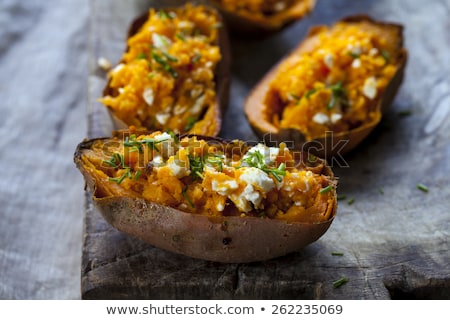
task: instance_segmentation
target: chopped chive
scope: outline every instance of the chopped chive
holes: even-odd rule
[[[191,61],[193,62],[191,63],[196,63],[201,59],[202,55],[199,53],[197,53],[194,57],[192,57]]]
[[[297,103],[299,102],[300,98],[299,96],[292,93],[288,93],[289,99],[290,99],[296,102]]]
[[[186,41],[186,39],[184,35],[180,33],[176,33],[176,34],[175,36],[180,40],[184,42]]]
[[[147,76],[148,79],[153,79],[154,78],[156,74],[154,72],[150,72]]]
[[[399,116],[404,117],[412,115],[412,111],[410,110],[401,110],[403,111],[399,111],[398,114]]]
[[[162,10],[161,9],[158,13],[159,17],[164,20],[167,19],[171,20],[175,18],[175,14],[172,12],[167,13],[166,11]]]
[[[429,192],[429,191],[428,187],[421,183],[420,183],[418,184],[417,185],[417,189],[418,189],[424,192]]]
[[[353,198],[350,198],[347,202],[348,205],[352,205],[355,201],[356,200],[352,197]]]
[[[336,199],[339,201],[344,200],[348,197],[345,195],[340,195],[336,197],[338,198]]]
[[[320,194],[324,194],[332,190],[333,188],[333,186],[332,185],[328,185],[328,186],[323,188],[320,190]]]
[[[308,161],[310,162],[314,162],[318,159],[317,158],[315,155],[311,154],[309,154],[308,157]]]
[[[162,54],[166,57],[168,61],[174,62],[178,62],[178,58],[175,57],[165,52],[162,52]]]
[[[381,49],[381,54],[387,64],[388,63],[390,62],[390,55],[388,51],[384,49],[382,51]]]
[[[344,88],[343,89],[342,84],[343,83],[339,82],[334,85],[328,86],[329,89],[331,89],[332,95],[330,101],[327,106],[327,109],[332,109],[338,101],[339,100],[343,99],[346,94],[346,92]]]
[[[381,188],[378,188],[378,192],[383,195],[384,193],[384,192],[383,188],[379,187]]]
[[[315,88],[313,88],[306,92],[305,97],[307,99],[309,99],[311,95],[315,93],[316,91],[317,93],[317,89]]]
[[[137,181],[141,175],[143,173],[139,170],[137,170],[134,176],[134,180]]]
[[[187,131],[191,130],[193,126],[194,126],[198,119],[195,117],[191,117],[190,115],[187,119],[187,123],[185,127],[185,131]]]
[[[156,51],[152,51],[152,58],[159,64],[163,67],[163,69],[170,73],[174,78],[178,78],[178,74],[166,60],[155,52]]]
[[[345,254],[341,252],[331,252],[331,255],[334,256],[342,256]]]
[[[348,279],[344,277],[341,278],[333,282],[333,286],[334,288],[338,288],[348,282]]]
[[[140,53],[136,56],[136,60],[148,59],[147,58],[147,57],[145,53],[142,52]]]
[[[115,183],[120,184],[121,184],[126,177],[130,177],[131,173],[130,174],[130,169],[128,168],[124,173],[123,175],[122,173],[122,176],[115,178],[111,178],[110,176],[109,181],[117,182]]]
[[[242,159],[242,162],[246,162],[249,166],[257,168],[263,171],[267,174],[271,174],[278,182],[282,182],[283,178],[280,176],[285,176],[286,174],[286,165],[283,163],[280,164],[278,168],[270,168],[265,164],[265,160],[264,156],[261,152],[257,151],[253,152],[248,152],[246,157]]]
[[[188,187],[187,186],[182,190],[182,194],[183,196],[191,207],[194,208],[195,208],[195,207],[192,201],[189,197],[186,192],[187,192]]]
[[[352,52],[348,52],[348,55],[355,59],[359,58],[360,55],[356,53]]]

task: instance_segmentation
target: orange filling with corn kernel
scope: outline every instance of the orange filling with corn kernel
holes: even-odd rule
[[[220,144],[192,137],[185,137],[180,140],[174,135],[159,131],[148,135],[131,134],[123,140],[117,139],[117,143],[108,143],[107,151],[102,141],[97,141],[88,152],[83,155],[83,161],[91,164],[97,177],[104,183],[112,184],[111,190],[119,197],[122,193],[187,212],[212,216],[251,216],[280,219],[290,221],[313,222],[327,221],[332,216],[336,194],[334,182],[329,177],[322,174],[323,164],[315,166],[295,165],[295,154],[282,142],[278,148],[270,147],[261,144],[251,147],[235,142],[228,145]]]
[[[214,71],[221,58],[221,54],[218,44],[218,29],[220,25],[217,15],[213,14],[203,6],[188,5],[172,11],[162,11],[150,10],[148,19],[142,26],[137,33],[130,37],[127,43],[128,47],[120,62],[109,74],[109,81],[110,93],[99,100],[111,109],[115,116],[126,124],[151,130],[158,129],[168,129],[178,132],[188,132],[196,126],[201,127],[206,125],[200,122],[208,107],[216,103]]]
[[[390,81],[397,71],[398,56],[388,41],[379,30],[369,28],[362,23],[358,24],[350,24],[343,21],[330,28],[322,28],[312,49],[297,55],[292,56],[282,63],[276,76],[270,83],[270,89],[266,97],[266,103],[269,107],[267,111],[267,116],[276,127],[288,129],[292,128],[301,131],[310,140],[324,135],[326,131],[341,132],[347,131],[378,119],[380,115],[377,105]]]

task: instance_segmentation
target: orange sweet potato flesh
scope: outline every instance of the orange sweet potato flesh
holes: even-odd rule
[[[403,26],[396,24],[376,21],[365,15],[345,17],[341,22],[359,25],[361,28],[380,33],[387,39],[387,50],[391,56],[396,56],[397,64],[395,73],[379,99],[376,107],[377,113],[375,118],[368,122],[364,123],[360,126],[344,132],[330,132],[307,140],[304,133],[292,128],[281,128],[272,122],[267,116],[273,106],[267,105],[266,99],[272,79],[277,75],[279,68],[283,61],[303,53],[320,49],[318,35],[327,26],[318,26],[311,28],[304,40],[266,74],[263,78],[253,89],[246,99],[244,108],[246,116],[255,133],[269,144],[275,141],[292,141],[297,148],[305,150],[324,158],[329,158],[338,152],[342,155],[352,150],[363,141],[381,120],[382,114],[386,112],[394,99],[403,79],[407,58],[407,52],[403,45]],[[343,146],[338,148],[335,146]]]
[[[229,97],[231,55],[228,34],[226,28],[222,27],[218,31],[218,45],[220,49],[221,59],[216,68],[214,75],[216,97],[216,101],[208,107],[194,125],[188,130],[180,130],[180,133],[192,133],[211,136],[217,136],[221,130],[222,118],[227,108]],[[129,38],[136,34],[139,30],[149,18],[149,12],[147,12],[133,20],[129,27],[127,37]],[[107,107],[116,130],[127,129],[131,124],[126,123],[117,117],[111,108]],[[111,80],[109,78],[103,92],[103,96],[113,96],[117,95],[117,91],[110,86]],[[216,16],[218,21],[222,21],[222,17],[218,11],[210,7],[205,7],[210,14]],[[181,8],[173,7],[157,9],[167,12],[176,11]],[[153,128],[143,128],[150,130]],[[174,128],[165,128],[171,130]]]
[[[296,0],[291,6],[286,9],[276,13],[268,15],[257,15],[250,12],[233,12],[223,7],[218,1],[213,0],[209,2],[217,7],[218,7],[227,22],[227,25],[237,34],[247,36],[257,36],[272,33],[279,30],[288,25],[303,18],[307,15],[314,9],[317,0]]]
[[[116,183],[99,176],[95,167],[84,154],[90,152],[93,144],[100,141],[106,146],[111,143],[118,143],[116,138],[105,138],[85,141],[79,144],[74,156],[74,161],[86,180],[87,187],[93,192],[93,201],[95,206],[107,222],[115,228],[129,235],[140,239],[159,248],[191,257],[206,260],[230,263],[241,263],[266,260],[281,256],[296,251],[317,240],[328,230],[335,216],[337,207],[335,188],[331,191],[327,201],[322,203],[317,203],[315,211],[326,218],[313,223],[290,221],[249,216],[210,216],[203,214],[195,214],[182,211],[143,199],[136,192],[126,191]],[[299,166],[312,166],[323,175],[328,177],[331,184],[335,185],[336,181],[330,168],[319,158],[314,159],[314,165],[301,157],[308,157],[299,151],[296,155]],[[218,138],[198,137],[204,139],[213,139],[217,142],[230,143]]]

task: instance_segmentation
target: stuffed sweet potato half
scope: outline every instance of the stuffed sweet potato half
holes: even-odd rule
[[[249,35],[258,35],[270,33],[277,31],[289,24],[302,18],[312,11],[317,0],[244,0],[240,1],[236,0],[209,0],[209,2],[220,10],[227,21],[227,25],[233,30],[240,34]]]
[[[222,115],[228,103],[230,54],[227,35],[220,16],[216,10],[205,6],[196,6],[188,4],[182,7],[155,10],[151,9],[132,23],[129,30],[126,50],[121,60],[108,74],[108,81],[100,100],[112,114],[116,129],[125,129],[132,125],[149,130],[169,130],[181,133],[192,133],[216,136],[220,130]]]
[[[292,141],[300,148],[308,148],[323,157],[331,156],[338,151],[343,154],[353,149],[373,130],[394,98],[403,78],[407,55],[403,45],[402,26],[395,24],[379,22],[365,16],[353,16],[342,20],[330,27],[320,26],[312,28],[307,36],[292,52],[270,71],[266,75],[247,97],[245,104],[245,113],[252,127],[258,135],[277,141]]]
[[[239,141],[226,141],[216,138],[192,135],[180,136],[158,131],[150,133],[119,131],[114,137],[84,141],[78,146],[74,158],[75,162],[93,193],[93,200],[100,213],[115,228],[160,248],[196,258],[222,262],[247,262],[264,260],[280,256],[298,250],[321,237],[329,227],[336,213],[336,181],[331,170],[324,161],[316,157],[309,157],[304,153],[290,149],[282,142],[279,147],[268,147],[263,144],[251,146]]]

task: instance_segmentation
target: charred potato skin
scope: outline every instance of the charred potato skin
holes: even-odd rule
[[[403,46],[403,26],[398,24],[381,22],[375,20],[369,16],[365,15],[354,15],[342,19],[338,22],[358,23],[363,22],[367,22],[376,26],[380,26],[392,32],[393,37],[398,39],[397,45],[399,61],[397,71],[389,83],[378,102],[379,117],[354,129],[348,131],[336,133],[329,133],[311,140],[307,140],[304,134],[298,130],[292,129],[280,129],[276,127],[266,119],[257,116],[264,112],[264,108],[263,101],[268,90],[270,82],[276,75],[280,66],[284,60],[310,50],[314,47],[317,40],[316,35],[326,26],[316,26],[311,28],[302,42],[296,47],[269,71],[253,89],[247,97],[245,101],[244,110],[247,118],[254,132],[268,144],[272,144],[276,141],[289,141],[294,143],[295,148],[304,150],[312,153],[322,158],[328,158],[334,156],[338,151],[340,155],[347,154],[360,144],[373,130],[377,126],[381,119],[382,115],[386,113],[393,101],[403,81],[405,69],[407,62],[408,52]]]
[[[115,196],[107,195],[105,190],[84,165],[82,159],[83,153],[86,149],[90,149],[95,141],[109,142],[111,138],[102,138],[83,141],[79,144],[74,155],[74,162],[85,178],[86,184],[93,195],[93,202],[97,210],[108,223],[116,229],[122,232],[162,249],[194,258],[225,263],[245,263],[266,260],[282,256],[300,249],[318,240],[329,228],[336,214],[337,206],[335,187],[331,192],[333,201],[327,205],[327,212],[330,218],[324,222],[313,223],[288,222],[281,220],[265,218],[231,216],[211,217],[204,215],[191,214],[142,199],[131,196]],[[323,160],[316,158],[313,165],[322,174],[328,177],[330,183],[336,186],[337,182],[334,178],[333,173]],[[302,152],[296,153],[299,166],[311,166],[310,160],[306,160],[308,155]],[[217,143],[226,141],[220,138],[197,136],[203,139],[210,139]],[[244,143],[227,141],[234,147],[246,148]]]
[[[231,53],[228,33],[226,27],[222,26],[219,30],[218,43],[222,57],[216,68],[215,74],[216,92],[216,100],[215,104],[209,107],[204,116],[209,118],[209,125],[205,128],[203,132],[194,132],[210,136],[217,136],[221,130],[222,118],[228,106],[231,76],[230,72],[231,60]],[[132,21],[128,29],[127,35],[127,39],[136,34],[149,18],[149,13],[148,11]],[[128,125],[114,115],[114,111],[110,107],[106,107],[116,130],[127,129]],[[113,96],[117,94],[114,89],[110,86],[111,80],[109,77],[102,93],[105,96],[109,95]],[[222,15],[215,9],[211,7],[206,7],[211,13],[217,16],[218,20],[224,23]],[[180,9],[176,7],[168,7],[166,8],[157,8],[167,11]],[[119,60],[118,64],[124,62]],[[129,49],[126,46],[125,52]]]
[[[217,8],[221,13],[227,23],[227,25],[233,33],[242,37],[260,37],[272,34],[280,30],[305,17],[312,12],[316,4],[316,0],[300,0],[287,10],[264,19],[250,15],[244,15],[229,11],[224,8],[216,1],[209,1],[209,3]]]

